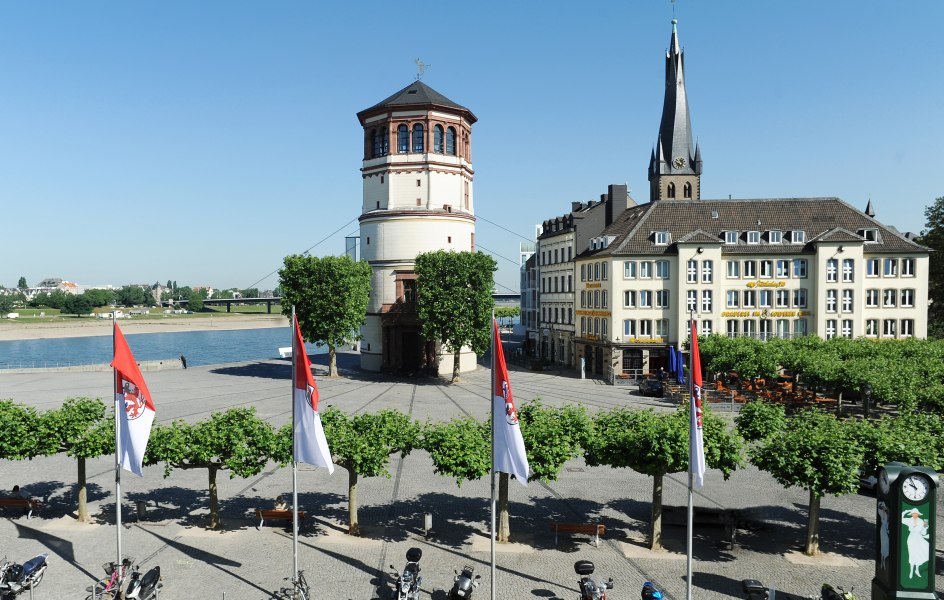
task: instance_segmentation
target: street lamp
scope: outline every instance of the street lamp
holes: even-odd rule
[[[872,393],[873,389],[871,383],[865,382],[862,387],[863,397],[863,403],[864,417],[867,419],[869,416],[871,401]]]

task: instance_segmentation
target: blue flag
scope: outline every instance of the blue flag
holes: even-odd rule
[[[668,350],[669,350],[668,354],[669,364],[668,371],[670,375],[675,375],[677,371],[676,370],[677,359],[674,347],[669,346]]]
[[[685,361],[684,356],[679,348],[677,351],[676,363],[677,361],[677,382],[681,385],[685,384],[684,367]]]

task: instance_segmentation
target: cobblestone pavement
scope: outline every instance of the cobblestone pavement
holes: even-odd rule
[[[317,598],[364,600],[390,597],[389,564],[402,568],[408,547],[422,547],[422,598],[445,600],[454,569],[470,563],[482,577],[476,597],[488,598],[490,585],[488,532],[490,491],[488,479],[456,485],[454,481],[434,474],[428,454],[418,450],[404,459],[391,458],[391,478],[361,478],[358,487],[362,538],[345,535],[347,476],[341,468],[332,475],[303,465],[299,471],[300,506],[310,514],[299,539],[299,561]],[[598,573],[616,580],[610,599],[637,598],[643,581],[651,580],[671,598],[685,598],[685,527],[669,524],[664,527],[665,552],[649,552],[643,545],[652,494],[652,479],[631,471],[587,466],[579,460],[568,464],[557,482],[510,485],[512,544],[499,546],[496,582],[500,599],[577,598],[573,563],[580,558],[594,561]],[[291,573],[291,533],[276,523],[257,530],[252,509],[269,506],[279,493],[291,493],[291,471],[272,464],[259,476],[248,479],[219,478],[223,530],[206,531],[207,480],[205,471],[174,471],[164,480],[161,467],[146,467],[144,478],[123,474],[123,548],[145,568],[159,564],[163,570],[165,598],[270,599]],[[858,598],[868,598],[872,573],[874,498],[860,494],[822,500],[821,557],[805,561],[799,552],[805,533],[807,495],[801,490],[783,488],[766,474],[749,467],[724,481],[718,472],[708,470],[705,487],[696,493],[696,506],[742,510],[746,518],[731,550],[720,527],[696,526],[694,548],[694,598],[741,597],[739,582],[748,576],[793,593],[814,594],[824,581],[854,589]],[[90,507],[96,523],[76,523],[71,495],[76,477],[76,463],[64,455],[27,461],[0,461],[0,490],[19,484],[47,503],[39,517],[28,520],[9,510],[0,521],[0,554],[21,562],[40,552],[49,552],[50,567],[34,599],[80,599],[115,551],[113,458],[94,459],[88,466]],[[289,362],[274,360],[146,373],[160,422],[201,419],[213,411],[250,405],[275,425],[285,424],[291,415]],[[341,355],[342,377],[328,380],[323,362],[315,367],[322,403],[353,412],[397,408],[420,420],[442,420],[463,414],[485,419],[489,403],[489,371],[481,367],[454,386],[441,381],[382,377],[357,371],[357,355]],[[536,397],[549,404],[581,402],[593,410],[627,406],[672,410],[668,403],[565,372],[512,371],[510,384],[519,403]],[[108,398],[112,373],[107,372],[0,374],[0,396],[46,410],[77,394]],[[606,523],[608,532],[598,548],[581,535],[561,535],[556,544],[550,521]],[[675,474],[665,479],[665,504],[682,508],[687,503],[686,474]],[[146,519],[138,522],[133,509],[139,499],[148,502]],[[424,513],[433,514],[433,530],[427,538],[422,531]],[[941,589],[944,562],[938,561],[937,588]]]

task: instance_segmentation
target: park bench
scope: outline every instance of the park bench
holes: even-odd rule
[[[259,522],[257,529],[261,529],[266,519],[271,520],[286,520],[291,522],[293,519],[293,510],[271,509],[256,509],[255,512]],[[305,517],[305,511],[298,511],[298,516],[300,523]]]
[[[550,522],[550,527],[555,533],[555,546],[558,544],[558,533],[576,533],[590,535],[594,537],[594,546],[599,546],[599,539],[605,534],[605,525],[601,524],[583,523],[572,523]]]
[[[41,508],[42,504],[39,500],[10,497],[0,498],[0,507],[21,508],[27,509],[27,519],[31,518],[33,511]]]

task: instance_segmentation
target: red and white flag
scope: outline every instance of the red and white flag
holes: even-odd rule
[[[514,474],[520,484],[527,486],[529,467],[522,435],[510,385],[497,322],[493,318],[493,379],[494,383],[493,398],[493,425],[494,445],[493,471]]]
[[[690,467],[695,487],[702,488],[706,467],[703,440],[702,379],[699,349],[696,328],[696,321],[691,319],[691,395],[690,418]]]
[[[294,384],[293,389],[294,415],[293,432],[293,457],[295,461],[327,468],[333,474],[334,468],[318,410],[318,391],[311,370],[311,366],[296,317],[293,323],[294,330],[293,341]]]
[[[155,414],[155,409],[151,396],[132,353],[117,323],[114,323],[114,358],[111,364],[115,371],[115,383],[116,405],[119,409],[118,428],[116,432],[117,453],[119,462],[123,468],[143,477],[142,464]]]

